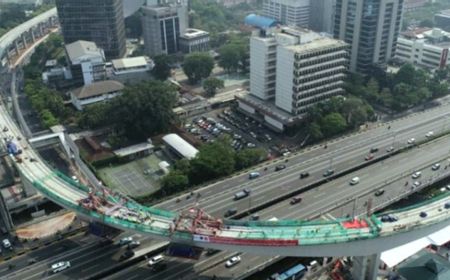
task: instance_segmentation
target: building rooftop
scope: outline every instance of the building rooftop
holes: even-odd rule
[[[70,60],[73,61],[83,56],[103,56],[103,53],[101,49],[97,47],[97,45],[93,42],[80,40],[66,45],[65,48]]]
[[[436,15],[445,16],[449,16],[450,18],[450,9],[446,9],[448,10],[443,10],[437,13]]]
[[[286,48],[295,52],[304,52],[302,53],[309,52],[317,51],[319,50],[332,47],[342,47],[347,45],[345,42],[338,40],[326,37],[320,37],[308,42],[296,45],[287,46]]]
[[[412,257],[404,263],[399,265],[397,271],[400,275],[406,279],[411,280],[437,280],[441,279],[444,280],[450,279],[450,263],[446,259],[436,254],[423,250]]]
[[[256,27],[256,28],[265,29],[276,26],[277,25],[277,21],[274,19],[254,14],[249,14],[245,19],[245,24],[248,25]]]
[[[193,158],[197,155],[198,151],[198,150],[186,141],[176,134],[168,134],[162,138],[164,142],[170,146],[178,152],[179,154],[188,159],[192,159]]]
[[[154,146],[150,143],[148,142],[145,142],[141,143],[133,145],[115,150],[114,149],[114,154],[119,157],[123,157],[137,153],[148,150],[153,149]]]
[[[107,93],[112,92],[120,91],[124,89],[124,85],[121,83],[117,81],[111,80],[104,80],[106,81],[95,82],[91,84],[75,89],[72,93],[79,99],[87,98],[102,95]]]
[[[149,63],[149,57],[144,56],[140,56],[138,57],[124,58],[120,59],[116,59],[112,60],[112,64],[114,69],[134,68],[134,67],[147,66]]]
[[[182,38],[189,39],[196,38],[196,37],[209,35],[209,33],[205,31],[197,29],[189,28],[187,28],[185,32],[185,33],[180,36]]]

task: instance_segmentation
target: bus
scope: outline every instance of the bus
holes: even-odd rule
[[[306,274],[307,270],[307,269],[304,265],[300,264],[299,264],[292,267],[286,271],[280,274],[277,273],[268,278],[268,280],[296,280],[300,279]]]

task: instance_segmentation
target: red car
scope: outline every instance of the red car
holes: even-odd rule
[[[368,161],[374,158],[374,155],[372,154],[370,154],[366,156],[365,159],[367,161]]]

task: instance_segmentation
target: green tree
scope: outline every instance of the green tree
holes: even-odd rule
[[[425,19],[421,21],[420,21],[418,25],[420,27],[434,27],[434,23],[433,20],[429,19]]]
[[[318,140],[322,139],[324,136],[321,130],[321,129],[320,125],[316,122],[312,122],[309,126],[309,134],[311,135],[312,139],[317,141]]]
[[[209,77],[203,81],[203,88],[209,97],[210,96],[214,96],[216,93],[218,89],[220,89],[224,88],[224,81],[220,79],[213,77]]]
[[[388,107],[388,108],[392,107],[394,100],[390,89],[388,88],[383,88],[380,93],[379,96],[379,102],[384,106]]]
[[[58,119],[54,117],[54,116],[49,110],[45,109],[40,112],[40,117],[44,126],[48,128],[52,126],[56,125],[59,123]]]
[[[237,71],[239,67],[239,63],[241,62],[242,50],[242,46],[238,44],[227,44],[220,48],[219,53],[220,54],[219,65],[223,68],[228,72],[233,72]]]
[[[266,155],[266,152],[262,149],[248,149],[248,148],[240,151],[236,153],[235,160],[235,164],[236,164],[235,168],[238,170],[250,167],[262,161]]]
[[[322,118],[321,123],[321,129],[324,133],[327,136],[331,136],[335,135],[344,131],[347,127],[346,121],[340,113],[334,112],[336,113],[331,113]]]
[[[395,84],[397,84],[402,83],[407,84],[411,83],[412,79],[414,79],[416,72],[416,71],[412,65],[410,64],[406,64],[402,66],[396,74],[394,78]]]
[[[153,58],[155,66],[152,70],[152,74],[156,79],[164,81],[170,76],[171,72],[170,64],[170,60],[169,56],[165,55],[158,55]]]
[[[142,140],[147,138],[148,136],[167,131],[174,117],[173,110],[176,100],[176,96],[174,88],[169,84],[158,81],[150,81],[126,87],[123,94],[112,100],[108,116],[117,129],[124,132],[129,138]]]
[[[192,183],[198,183],[231,174],[234,170],[235,164],[235,153],[230,144],[228,139],[222,138],[212,143],[208,143],[200,147],[199,152],[195,158],[191,160],[191,171],[189,178]]]
[[[188,187],[189,185],[189,181],[188,176],[179,171],[175,170],[164,176],[161,180],[161,192],[165,195],[169,195],[178,192],[182,191]]]
[[[183,65],[183,70],[188,78],[190,83],[194,84],[198,82],[202,79],[207,78],[211,73],[214,67],[214,61],[212,57],[207,53],[193,53],[186,56]]]
[[[92,129],[98,128],[102,126],[106,125],[110,122],[110,118],[109,114],[110,110],[110,103],[96,103],[98,104],[93,104],[84,108],[84,109],[81,113],[78,123],[80,127]]]
[[[371,102],[376,102],[379,97],[379,84],[377,80],[373,78],[371,78],[368,82],[366,88],[366,95],[367,99]]]

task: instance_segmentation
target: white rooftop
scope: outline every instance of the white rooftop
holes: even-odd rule
[[[93,42],[89,41],[79,40],[65,46],[68,55],[71,61],[74,61],[84,56],[99,56],[103,57],[103,53],[101,49],[97,47],[97,45]]]
[[[154,146],[151,144],[147,142],[143,142],[145,143],[141,143],[118,149],[114,151],[114,154],[118,156],[119,157],[123,157],[136,153],[148,150],[153,149]]]
[[[149,63],[149,58],[145,56],[140,56],[138,57],[132,57],[128,58],[116,59],[112,60],[113,68],[116,69],[132,68],[136,67],[145,66]]]
[[[197,149],[183,139],[178,135],[173,133],[174,134],[169,134],[165,136],[162,138],[165,143],[170,146],[179,153],[179,154],[188,159],[192,159],[193,158],[197,155],[198,151]]]
[[[182,38],[190,39],[195,38],[200,36],[204,36],[210,34],[207,32],[202,30],[191,28],[187,28],[185,32],[185,33],[180,36]]]

